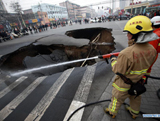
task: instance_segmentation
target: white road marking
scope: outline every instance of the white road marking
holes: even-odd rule
[[[50,105],[53,100],[61,88],[68,78],[71,73],[74,69],[75,68],[67,70],[56,80],[56,81],[49,90],[40,101],[28,116],[25,120],[26,121],[39,121],[42,117],[45,112]]]
[[[0,111],[0,121],[4,120],[9,114],[13,112],[13,111],[26,97],[40,84],[46,77],[47,76],[38,78],[34,81],[33,82],[33,83],[28,86],[24,91],[15,98],[7,105]]]
[[[69,109],[68,110],[68,111],[63,121],[67,121],[67,120],[72,113],[77,109],[82,106],[86,104],[87,100],[90,90],[90,88],[92,84],[96,68],[97,64],[96,64],[92,66],[88,66],[82,79],[81,84],[80,84],[76,93],[74,99],[71,104]],[[70,120],[71,121],[81,121],[82,116],[84,111],[84,108],[80,110],[76,113],[75,114]]]
[[[0,92],[0,98],[1,98],[13,89],[17,86],[27,78],[26,76],[23,76],[21,77],[14,82],[10,85]]]

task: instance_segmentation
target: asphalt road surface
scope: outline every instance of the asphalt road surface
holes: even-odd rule
[[[111,70],[111,66],[104,61],[101,61],[91,66],[71,68],[63,72],[58,73],[48,76],[37,77],[33,75],[23,75],[15,77],[10,76],[1,74],[0,77],[0,121],[40,121],[66,121],[72,112],[81,106],[93,102],[100,100],[103,93],[108,85],[111,81],[115,74]],[[65,35],[63,34],[69,30],[76,29],[92,27],[104,27],[112,29],[112,33],[115,38],[116,46],[115,52],[121,51],[123,48],[127,47],[127,41],[126,34],[122,32],[124,26],[127,21],[111,21],[113,22],[86,24],[81,24],[83,25],[76,24],[72,26],[61,27],[56,29],[52,29],[47,31],[36,34],[26,36],[6,42],[0,43],[0,49],[1,47],[0,55],[4,55],[16,50],[20,47],[27,45],[35,41],[36,39],[53,34]],[[93,110],[94,106],[86,108],[79,111],[70,119],[73,121],[87,121],[91,120],[91,113]],[[61,43],[66,44],[62,41],[56,42],[54,44]],[[71,41],[66,43],[69,45],[74,43],[73,42]],[[81,44],[85,44],[85,40],[84,43],[78,43]],[[48,39],[52,39],[50,36]],[[100,119],[96,121],[101,121]]]

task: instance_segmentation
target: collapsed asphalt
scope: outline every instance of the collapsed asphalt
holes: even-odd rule
[[[115,51],[114,42],[114,37],[112,36],[111,29],[96,27],[98,28],[88,28],[84,29],[72,30],[66,32],[66,35],[57,35],[55,34],[43,37],[40,38],[36,40],[28,45],[20,47],[20,48],[15,51],[8,54],[2,56],[0,62],[0,67],[2,72],[5,73],[11,73],[22,70],[35,68],[56,63],[65,62],[67,61],[80,59],[85,58],[92,57],[97,55],[111,53],[114,49]],[[46,69],[37,71],[32,73],[38,76],[50,75],[55,73],[62,72],[67,69],[74,67],[78,67],[88,65],[92,65],[97,62],[94,60],[89,60],[91,61],[87,61],[79,63],[70,64],[68,65],[51,68]],[[53,44],[55,41],[59,41],[63,40],[67,42],[67,41],[71,39],[74,41],[73,45]],[[77,41],[82,41],[82,43],[86,42],[85,43],[84,45],[76,45]],[[49,37],[53,39],[48,41],[47,40],[48,36]]]

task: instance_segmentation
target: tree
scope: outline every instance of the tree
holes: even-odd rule
[[[24,26],[26,26],[22,16],[22,8],[21,8],[21,5],[19,4],[19,2],[12,2],[10,7],[14,10],[14,12],[16,12],[18,14],[18,21],[19,21],[20,25],[22,25],[19,19],[19,15],[21,17],[21,19]],[[21,26],[21,27],[23,27]]]

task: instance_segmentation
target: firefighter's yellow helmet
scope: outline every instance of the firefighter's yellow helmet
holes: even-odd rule
[[[136,16],[130,19],[126,24],[123,31],[126,32],[130,32],[132,34],[136,34],[142,32],[148,32],[153,31],[151,24],[152,26],[152,24],[149,18],[145,16],[141,16],[143,15],[139,16]]]

